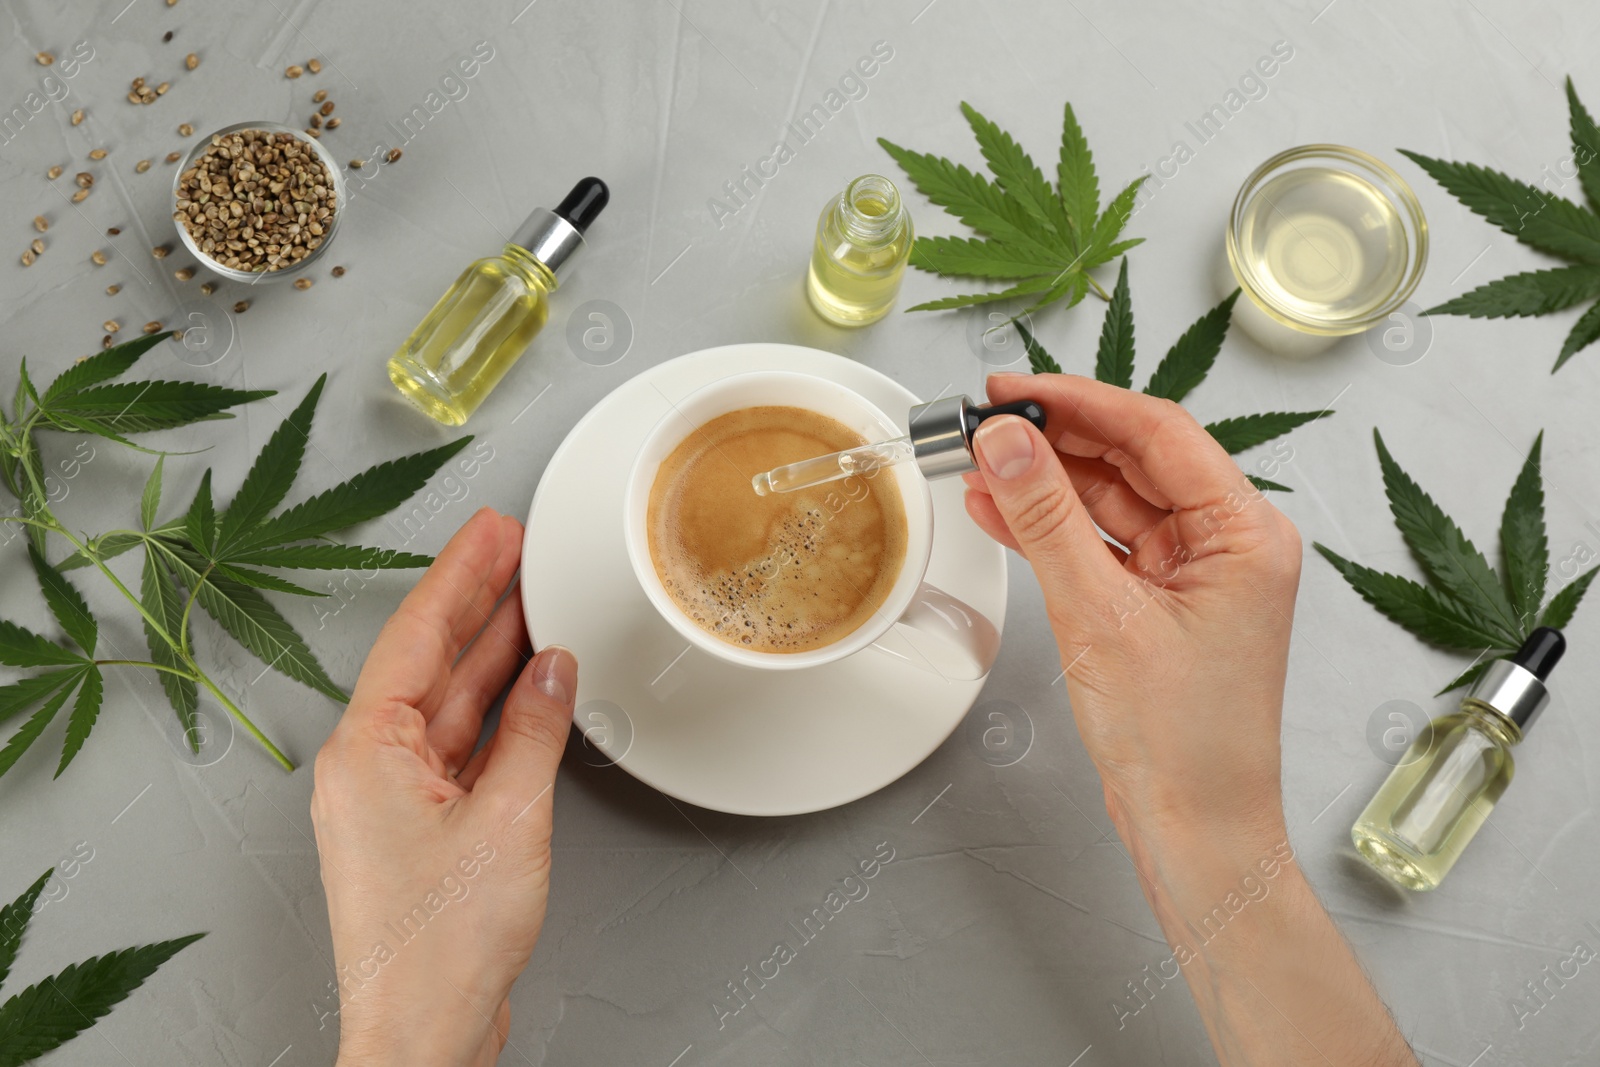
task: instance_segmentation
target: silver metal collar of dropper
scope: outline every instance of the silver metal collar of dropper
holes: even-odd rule
[[[915,406],[910,410],[908,435],[912,444],[917,465],[925,477],[935,478],[959,474],[977,469],[968,436],[970,424],[968,413],[970,399],[965,396],[951,396]]]
[[[553,272],[559,272],[562,264],[584,245],[584,235],[566,219],[548,209],[540,208],[531,213],[512,237],[511,243],[525,249]]]
[[[1470,692],[1466,701],[1486,706],[1510,721],[1525,732],[1549,703],[1549,692],[1544,681],[1527,669],[1509,660],[1496,660],[1490,664]]]

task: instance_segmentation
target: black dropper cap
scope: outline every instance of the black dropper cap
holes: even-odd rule
[[[1566,644],[1561,631],[1548,627],[1534,629],[1512,658],[1492,661],[1475,684],[1464,702],[1487,706],[1525,732],[1548,704],[1549,694],[1545,681],[1565,651]]]
[[[1512,658],[1513,662],[1529,671],[1542,681],[1546,680],[1554,666],[1559,662],[1565,652],[1566,644],[1563,634],[1558,630],[1550,627],[1539,627],[1532,632]]]
[[[586,232],[589,226],[600,214],[609,202],[609,191],[605,182],[596,177],[591,176],[580,180],[554,210],[555,214],[565,219],[581,233]]]
[[[525,249],[554,273],[559,273],[563,265],[584,243],[584,233],[609,202],[609,190],[601,178],[587,177],[578,182],[554,210],[540,208],[533,212],[518,229],[510,243]]]
[[[1034,425],[1041,432],[1045,430],[1046,417],[1042,406],[1035,401],[1024,400],[1003,404],[993,404],[969,407],[964,412],[967,440],[970,442],[979,425],[989,418],[1001,415],[1014,415],[1022,417]]]

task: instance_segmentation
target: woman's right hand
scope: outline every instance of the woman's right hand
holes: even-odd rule
[[[968,475],[967,511],[992,537],[1026,555],[1040,581],[1080,733],[1103,778],[1109,812],[1125,838],[1172,831],[1253,830],[1265,840],[1282,840],[1279,731],[1290,631],[1301,558],[1300,539],[1294,525],[1255,489],[1220,445],[1179,405],[1076,375],[999,375],[989,378],[988,395],[995,403],[1034,399],[1046,409],[1046,435],[1016,416],[991,418],[975,434],[980,471]],[[1100,529],[1128,550],[1108,544]]]

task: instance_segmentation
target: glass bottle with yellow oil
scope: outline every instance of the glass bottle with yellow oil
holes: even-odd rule
[[[870,173],[853,180],[841,195],[827,203],[819,219],[807,281],[807,292],[813,308],[824,318],[840,326],[861,326],[880,320],[894,306],[914,239],[911,219],[894,184],[884,177]]]
[[[499,255],[480,259],[467,268],[388,361],[388,374],[401,393],[429,416],[450,426],[464,423],[522,355],[548,318],[547,296],[558,287],[558,271],[584,242],[584,232],[609,202],[606,183],[591,176],[580,181],[554,210],[540,209],[528,217]]]
[[[1454,713],[1436,718],[1421,732],[1353,826],[1351,838],[1364,860],[1393,882],[1412,890],[1434,890],[1460,857],[1512,779],[1515,765],[1511,751],[1549,701],[1545,680],[1566,648],[1559,630],[1541,627],[1532,633],[1512,659],[1492,662]]]

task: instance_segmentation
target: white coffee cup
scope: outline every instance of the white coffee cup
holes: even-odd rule
[[[904,503],[907,527],[906,551],[900,574],[881,607],[858,628],[826,646],[793,653],[767,652],[731,645],[703,629],[681,610],[662,585],[649,548],[648,501],[661,464],[690,434],[716,417],[744,408],[773,405],[803,408],[834,418],[871,441],[889,440],[905,433],[896,422],[858,394],[830,380],[795,372],[763,371],[736,375],[713,382],[682,399],[648,434],[630,471],[624,505],[625,542],[634,573],[654,607],[692,646],[727,662],[756,669],[793,670],[829,664],[871,647],[952,679],[977,679],[988,672],[999,650],[999,634],[993,623],[976,610],[924,581],[933,546],[933,506],[927,482],[913,464],[904,463],[875,472],[874,478],[894,478]],[[844,506],[859,496],[862,480],[838,482],[837,498]],[[889,640],[897,625],[916,631],[913,640]],[[830,497],[824,505],[834,511]]]

